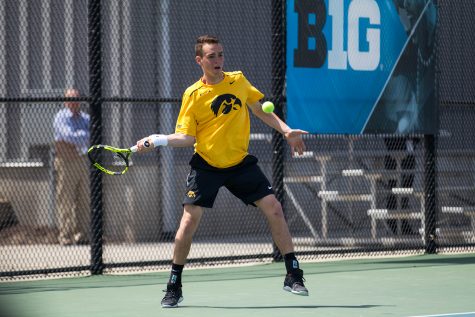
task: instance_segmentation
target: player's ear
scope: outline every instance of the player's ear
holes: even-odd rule
[[[199,56],[195,56],[195,60],[197,64],[201,66],[201,64],[202,58]]]

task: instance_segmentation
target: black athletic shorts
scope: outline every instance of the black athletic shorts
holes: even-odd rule
[[[246,156],[242,162],[235,166],[222,169],[211,166],[201,157],[195,153],[190,161],[191,170],[187,177],[185,197],[182,204],[190,204],[208,208],[212,207],[219,190],[223,186],[227,188],[231,193],[240,199],[246,204],[255,206],[254,202],[270,194],[274,194],[270,183],[257,164],[258,159],[251,155]]]

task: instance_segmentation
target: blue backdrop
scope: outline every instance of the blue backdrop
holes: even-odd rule
[[[307,130],[313,133],[359,134],[364,133],[412,133],[433,131],[437,108],[433,102],[433,42],[433,35],[435,28],[435,7],[430,0],[416,0],[410,1],[388,0],[287,0],[287,87],[287,120],[290,126]],[[424,37],[424,43],[430,40],[429,46],[425,45],[426,52],[416,47],[422,41],[415,36]],[[422,109],[429,103],[428,109]]]

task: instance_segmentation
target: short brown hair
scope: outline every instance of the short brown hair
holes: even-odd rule
[[[195,46],[195,56],[198,56],[203,57],[203,52],[202,48],[204,44],[218,44],[220,43],[219,39],[215,36],[209,35],[202,35],[197,38]]]

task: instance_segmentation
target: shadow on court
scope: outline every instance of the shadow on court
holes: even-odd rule
[[[240,307],[232,306],[219,306],[197,305],[193,305],[191,306],[185,305],[180,307],[180,309],[187,308],[195,309],[199,308],[212,309],[226,309],[235,310],[244,309],[242,310],[250,309],[254,310],[255,309],[261,310],[272,309],[311,309],[334,308],[338,308],[359,309],[365,309],[385,306],[383,305],[351,305],[347,306],[341,305],[336,306],[328,305],[298,305],[276,306],[244,306]]]

